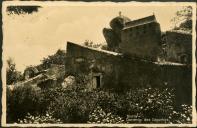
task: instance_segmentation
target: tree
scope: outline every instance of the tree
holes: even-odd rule
[[[185,6],[187,7],[182,7],[184,8],[176,12],[176,15],[171,21],[175,24],[174,29],[175,30],[182,30],[190,32],[192,31],[192,7],[190,6]]]
[[[101,48],[102,49],[103,44],[101,43],[94,43],[94,42],[89,40],[85,40],[84,45],[91,48]]]
[[[40,6],[30,6],[25,5],[21,6],[8,6],[6,10],[8,14],[8,15],[13,14],[18,14],[16,15],[25,14],[32,14],[34,12],[38,12],[38,9],[42,7]]]
[[[40,70],[44,70],[48,68],[50,68],[51,64],[64,65],[65,64],[66,56],[65,51],[64,50],[60,50],[60,49],[53,55],[49,55],[48,57],[42,59],[44,60],[41,60],[42,64],[37,66],[37,69]]]
[[[6,84],[9,85],[17,82],[22,80],[23,78],[22,74],[20,74],[22,73],[16,70],[16,65],[12,58],[9,58],[7,61],[6,76]]]

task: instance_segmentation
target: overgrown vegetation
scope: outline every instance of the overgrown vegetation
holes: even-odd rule
[[[44,58],[41,60],[41,64],[35,67],[40,71],[40,70],[44,70],[50,68],[51,65],[53,64],[60,65],[64,65],[65,64],[66,56],[65,51],[60,49],[58,49],[56,53],[52,55],[48,55],[50,56]]]
[[[23,71],[29,70],[31,68],[32,70],[32,68],[39,71],[39,72],[43,72],[42,71],[50,68],[52,64],[57,65],[65,65],[66,57],[65,51],[59,49],[55,54],[51,55],[48,55],[50,56],[44,58],[41,60],[41,64],[40,64],[36,66],[27,66],[25,70]],[[6,83],[7,85],[11,85],[17,83],[17,82],[25,80],[24,76],[25,75],[21,73],[21,72],[16,69],[16,65],[13,59],[14,58],[10,58],[7,60],[6,73]],[[32,75],[33,77],[35,74]],[[30,76],[31,76],[31,74],[29,74]]]
[[[177,11],[175,17],[171,20],[174,24],[174,28],[172,29],[177,30],[181,30],[186,31],[191,33],[192,31],[192,7],[190,6],[186,6],[181,9],[182,10]]]
[[[81,89],[79,85],[71,88],[61,88],[61,87],[42,90],[35,87],[29,86],[25,86],[16,88],[12,91],[8,89],[7,92],[7,120],[10,124],[15,122],[20,123],[191,123],[192,118],[191,111],[191,106],[185,105],[180,106],[180,108],[175,108],[174,101],[174,95],[173,89],[165,88],[142,88],[134,89],[127,91],[123,93],[118,93],[114,91],[108,91],[96,89],[89,92],[87,89]]]
[[[88,47],[97,48],[99,48],[103,50],[108,50],[109,52],[109,49],[106,43],[105,41],[105,43],[101,43],[97,44],[92,41],[86,40],[85,39],[84,45]]]
[[[46,102],[44,98],[44,94],[41,93],[37,88],[30,86],[18,86],[17,88],[16,86],[12,92],[8,87],[7,90],[7,120],[11,122],[16,121],[19,119],[23,119],[26,115],[28,113],[32,114],[32,115],[45,113],[46,110],[44,102]]]
[[[6,10],[8,14],[8,15],[15,14],[19,15],[24,14],[31,14],[35,12],[38,12],[38,9],[42,7],[40,6],[28,6],[24,5],[22,6],[8,6]]]
[[[61,123],[60,119],[53,118],[51,113],[46,113],[46,115],[38,116],[40,115],[34,116],[33,116],[28,113],[26,117],[25,118],[21,120],[19,118],[18,122],[25,124],[39,124],[52,123],[56,123],[61,124],[62,122]]]
[[[6,84],[9,85],[13,84],[24,79],[22,73],[16,70],[16,65],[13,59],[11,58],[10,57],[7,61],[6,74]]]

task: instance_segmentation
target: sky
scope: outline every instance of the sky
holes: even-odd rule
[[[121,11],[121,14],[128,17],[132,20],[152,15],[154,13],[158,22],[160,23],[161,29],[163,31],[170,30],[173,24],[169,21],[175,16],[176,11],[180,10],[183,7],[179,6],[139,6],[114,4],[110,6],[106,5],[102,5],[96,6],[92,4],[90,5],[79,4],[75,6],[62,5],[60,6],[56,6],[42,5],[42,8],[39,8],[38,12],[35,12],[31,14],[25,14],[19,15],[15,14],[9,15],[5,12],[3,12],[3,47],[4,49],[3,54],[6,60],[10,57],[13,58],[16,65],[17,70],[22,71],[24,70],[26,66],[40,64],[43,58],[53,54],[59,49],[66,50],[66,42],[69,41],[77,43],[82,43],[86,40],[90,40],[96,43],[104,43],[105,41],[102,31],[104,27],[109,27],[109,23],[111,19],[119,15],[119,11]]]

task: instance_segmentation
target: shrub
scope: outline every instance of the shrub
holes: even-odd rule
[[[9,89],[7,89],[7,118],[8,122],[15,122],[19,119],[23,119],[27,114],[28,113],[35,115],[33,114],[39,113],[41,114],[45,112],[46,108],[47,107],[43,105],[42,100],[42,96],[43,98],[41,91],[37,90],[38,89],[31,86],[17,86],[19,87],[15,87],[12,91]]]
[[[110,112],[115,115],[122,117],[123,120],[127,120],[127,123],[136,123],[136,120],[141,119],[141,123],[166,123],[177,122],[181,123],[192,121],[190,120],[191,114],[190,116],[191,112],[189,108],[190,107],[185,108],[181,108],[177,111],[174,105],[174,89],[164,88],[137,88],[130,90],[123,93],[110,92],[106,92],[100,91],[96,94],[98,94],[98,98],[97,105],[101,106],[101,107],[105,112],[110,113]],[[131,121],[130,119],[129,121],[128,117],[132,117]],[[158,121],[153,120],[158,118]],[[177,116],[176,113],[180,113]],[[149,120],[144,120],[144,119],[148,119]]]
[[[183,105],[178,108],[174,106],[174,90],[167,88],[137,88],[120,93],[112,91],[106,91],[97,89],[90,91],[88,91],[83,87],[76,86],[71,88],[62,88],[60,87],[41,90],[36,89],[31,86],[23,86],[21,87],[17,87],[12,91],[7,88],[7,119],[9,123],[18,121],[18,119],[23,123],[38,123],[36,122],[45,123],[52,123],[56,121],[61,120],[59,123],[112,123],[138,123],[134,120],[141,119],[142,121],[139,123],[191,123],[192,117],[192,110],[191,106],[187,105]],[[164,121],[160,121],[156,122],[152,119],[165,119]],[[49,116],[45,115],[50,112]],[[144,120],[145,119],[149,119],[149,121]]]
[[[52,117],[52,113],[48,113],[47,111],[46,115],[41,115],[43,116],[39,115],[35,115],[37,116],[30,115],[29,112],[25,118],[21,120],[19,118],[18,123],[29,124],[40,124],[40,123],[44,124],[48,123],[47,124],[51,123],[49,124],[54,123],[60,123],[58,124],[63,123],[59,120],[61,119],[57,119]]]
[[[142,119],[142,122],[147,123],[154,123],[153,120],[154,119],[166,119],[164,120],[156,123],[163,123],[168,122],[168,119],[170,114],[173,110],[173,103],[174,99],[173,90],[171,89],[163,88],[165,89],[159,88],[142,88],[144,89],[140,89],[129,91],[124,95],[121,97],[125,99],[124,103],[121,104],[124,105],[119,108],[122,108],[118,110],[121,112],[122,111],[121,109],[125,110],[125,114],[128,116],[136,117],[133,119]],[[147,121],[143,119],[145,119],[150,119]]]
[[[142,115],[144,119],[145,118],[149,118],[150,119],[155,118],[159,119],[163,118],[167,119],[173,108],[173,104],[174,98],[173,91],[172,89],[164,88],[165,89],[159,88],[161,89],[155,88],[147,88],[149,89],[143,88],[145,89],[139,89],[134,92],[135,93],[129,92],[125,95],[127,97],[125,97],[129,103],[130,109],[128,110],[128,114],[135,114]],[[134,110],[136,111],[133,111]]]
[[[178,109],[179,110],[173,110],[169,117],[170,123],[188,123],[186,124],[192,123],[192,106],[186,105],[185,104],[181,105]]]
[[[72,89],[71,90],[65,89],[57,89],[58,94],[54,99],[51,103],[49,107],[49,110],[54,113],[53,116],[60,119],[65,123],[83,123],[87,122],[89,114],[93,109],[95,107],[96,99],[95,97],[94,99],[94,94],[90,92],[84,92],[84,90],[80,90]]]
[[[131,90],[130,90],[123,93],[109,92],[104,92],[102,91],[98,92],[99,98],[97,103],[102,109],[104,111],[120,117],[128,123],[191,123],[192,115],[192,110],[191,106],[187,105],[184,105],[180,106],[177,110],[177,106],[175,106],[174,102],[175,100],[174,89],[166,88],[136,88]]]
[[[116,115],[114,115],[111,113],[105,113],[101,107],[97,106],[92,113],[90,113],[89,117],[89,121],[86,123],[114,123],[112,124],[119,123],[125,123],[125,121],[120,117]]]

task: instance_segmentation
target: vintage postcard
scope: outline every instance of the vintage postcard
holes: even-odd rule
[[[102,2],[89,3],[85,2],[55,2],[17,1],[8,1],[2,3],[3,39],[3,65],[2,74],[3,78],[2,115],[2,126],[25,127],[31,126],[36,127],[93,127],[97,126],[104,127],[123,127],[144,126],[149,127],[196,126],[196,89],[195,85],[196,63],[195,54],[196,44],[196,3],[156,2],[145,3],[141,2],[128,2],[124,3]]]

